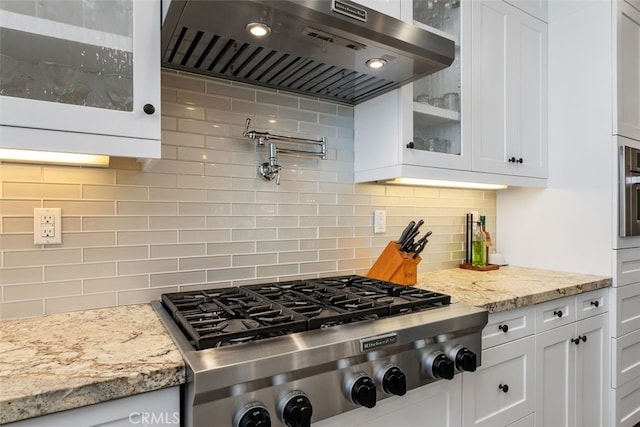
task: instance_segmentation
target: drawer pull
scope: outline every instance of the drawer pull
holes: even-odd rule
[[[504,392],[505,393],[507,393],[509,389],[509,386],[506,384],[500,384],[498,388]]]
[[[558,311],[554,311],[553,314],[559,318],[562,318],[563,314],[564,313],[560,310],[556,310]]]
[[[504,333],[508,332],[508,325],[504,324],[505,325],[499,325],[498,329],[504,332]]]
[[[590,304],[596,308],[599,306],[599,301],[595,300],[596,301],[591,301]]]

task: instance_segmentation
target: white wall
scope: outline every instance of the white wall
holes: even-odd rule
[[[571,2],[571,8],[563,8],[549,25],[549,179],[547,189],[526,189],[514,188],[497,192],[497,213],[500,219],[497,229],[497,250],[504,254],[507,262],[515,265],[607,275],[611,274],[611,252],[614,229],[613,219],[614,145],[612,138],[612,91],[613,85],[611,47],[611,3],[603,1]]]

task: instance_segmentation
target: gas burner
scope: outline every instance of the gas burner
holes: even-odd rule
[[[330,278],[290,281],[257,285],[166,294],[162,295],[163,304],[173,316],[197,349],[223,346],[275,337],[305,330],[324,328],[350,323],[374,320],[394,315],[445,306],[451,302],[448,296],[408,286],[403,286],[360,276],[341,276]]]

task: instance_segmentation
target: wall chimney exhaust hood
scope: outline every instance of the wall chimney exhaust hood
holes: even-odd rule
[[[248,83],[311,96],[351,105],[360,103],[451,65],[455,54],[455,45],[453,41],[347,0],[172,0],[166,8],[162,31],[162,66],[170,68]]]

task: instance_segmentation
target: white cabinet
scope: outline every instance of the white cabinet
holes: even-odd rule
[[[548,22],[548,0],[504,0],[521,10],[544,22]]]
[[[463,426],[505,426],[520,419],[534,411],[534,390],[535,382],[534,363],[535,353],[534,348],[535,340],[533,336],[524,338],[490,348],[482,351],[482,366],[473,373],[463,373],[463,399],[464,403],[463,412]]]
[[[441,380],[407,392],[403,397],[391,397],[378,402],[374,408],[359,408],[351,411],[313,424],[318,427],[334,427],[355,426],[378,427],[400,426],[415,427],[424,425],[427,420],[429,425],[441,427],[459,427],[461,423],[461,416],[462,406],[461,401],[462,375],[457,374],[452,381]]]
[[[546,24],[502,1],[433,1],[416,0],[400,2],[402,19],[454,40],[456,44],[456,58],[451,67],[354,107],[355,149],[354,174],[356,182],[380,181],[398,178],[413,178],[527,186],[544,186],[547,173],[547,82],[546,65],[547,45]]]
[[[401,19],[455,41],[455,60],[450,67],[389,93],[356,106],[354,111],[355,127],[355,181],[361,182],[390,179],[400,177],[452,179],[451,170],[470,170],[471,163],[469,143],[470,135],[466,128],[470,111],[470,44],[467,40],[470,36],[470,0],[457,1],[403,0],[401,4]]]
[[[472,117],[472,167],[474,171],[542,178],[547,177],[547,27],[545,23],[536,19],[506,3],[498,1],[473,1],[472,6],[472,23],[473,29],[472,64],[473,112]]]
[[[61,412],[46,415],[8,424],[12,427],[39,427],[43,426],[56,427],[80,426],[87,427],[121,427],[163,425],[180,425],[180,387],[173,387],[145,393]]]
[[[640,3],[636,0],[619,0],[615,3],[617,7],[616,24],[617,70],[615,74],[617,81],[617,89],[614,115],[615,119],[613,133],[640,141]]]
[[[609,356],[608,343],[608,312],[558,327],[536,335],[536,426],[558,427],[563,426],[608,426],[608,377]]]
[[[0,148],[10,148],[155,158],[160,156],[160,0],[83,1],[77,0],[62,2],[52,0],[32,1],[4,0],[0,4],[0,32],[2,61],[0,83]]]

